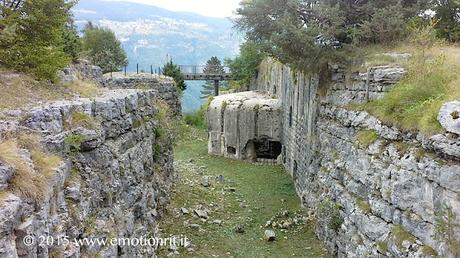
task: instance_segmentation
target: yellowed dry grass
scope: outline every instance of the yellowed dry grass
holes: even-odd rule
[[[86,98],[93,97],[101,93],[104,90],[93,83],[80,81],[72,83],[62,84],[53,84],[43,81],[37,81],[28,75],[0,69],[0,109],[10,109],[21,108],[31,106],[36,106],[41,103],[66,99],[72,99],[78,97],[82,97]]]
[[[44,151],[40,143],[40,136],[33,134],[20,133],[15,137],[11,137],[0,143],[0,160],[5,163],[15,168],[15,173],[9,184],[9,190],[19,195],[39,201],[43,199],[45,193],[49,186],[49,180],[52,176],[56,168],[63,162],[59,156],[53,155]],[[24,149],[29,150],[32,160],[32,164],[21,154]]]

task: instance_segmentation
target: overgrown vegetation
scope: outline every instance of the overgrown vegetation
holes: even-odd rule
[[[43,199],[47,189],[49,181],[54,171],[61,163],[61,158],[55,155],[50,154],[44,150],[40,142],[40,137],[37,135],[25,133],[20,133],[18,134],[7,138],[0,142],[0,160],[6,164],[10,165],[15,169],[15,173],[9,184],[9,190],[21,196],[38,201]],[[25,149],[30,152],[30,161],[26,154],[21,150]]]
[[[357,137],[356,138],[360,146],[360,147],[367,148],[376,141],[377,141],[379,136],[376,130],[362,130],[357,133]]]
[[[356,200],[356,204],[361,211],[365,214],[367,214],[371,213],[371,208],[369,203],[365,200],[361,198],[357,198]]]
[[[389,248],[388,249],[388,244],[386,242],[382,241],[378,241],[377,244],[377,249],[380,253],[385,254],[388,252]]]
[[[83,97],[90,98],[99,94],[105,90],[91,82],[81,81],[76,81],[71,83],[59,84],[53,84],[47,81],[38,81],[28,75],[21,73],[12,73],[9,71],[0,71],[0,85],[2,97],[0,99],[0,109],[13,109],[26,107],[30,105],[36,105],[40,103],[66,99],[70,100],[76,97]]]
[[[460,79],[456,71],[460,69],[459,61],[455,61],[443,55],[437,55],[432,58],[420,56],[414,56],[408,67],[408,75],[392,89],[383,99],[374,101],[364,105],[364,109],[377,117],[387,124],[394,125],[406,131],[420,131],[427,135],[431,135],[437,133],[442,132],[442,128],[437,119],[438,112],[443,103],[452,100],[460,98],[460,87],[458,83]]]
[[[319,204],[317,208],[316,217],[317,221],[320,223],[325,223],[325,225],[329,228],[337,232],[344,221],[342,216],[340,212],[341,210],[341,206],[339,203],[335,202],[328,198],[324,198]]]

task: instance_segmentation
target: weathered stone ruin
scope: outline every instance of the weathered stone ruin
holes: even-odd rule
[[[48,152],[62,156],[62,161],[59,167],[46,176],[46,185],[43,189],[43,195],[40,199],[21,195],[11,181],[19,173],[16,167],[0,162],[0,186],[2,191],[0,205],[0,257],[155,257],[154,246],[145,246],[134,248],[127,245],[90,245],[80,246],[75,244],[74,239],[92,238],[105,239],[113,238],[152,237],[158,236],[157,221],[168,201],[169,191],[174,178],[172,146],[171,139],[157,133],[165,125],[157,115],[163,106],[159,103],[167,103],[172,114],[180,114],[179,95],[172,79],[162,77],[136,78],[129,82],[124,79],[111,79],[106,82],[106,86],[115,88],[94,99],[80,99],[73,101],[60,101],[31,109],[16,112],[17,118],[7,121],[0,121],[0,133],[2,137],[22,133],[39,135]],[[23,159],[28,161],[27,166],[31,173],[41,173],[31,160],[31,153],[25,149],[21,149]],[[28,246],[24,242],[24,237],[29,235],[34,237],[34,242]],[[71,123],[78,120],[86,122],[75,126]],[[138,89],[140,81],[145,84],[142,90]],[[55,242],[41,242],[42,237]],[[76,77],[68,72],[69,81]],[[114,86],[123,85],[123,89]],[[101,76],[98,80],[105,81]]]
[[[242,93],[232,94],[220,96],[215,98],[210,105],[208,114],[209,136],[209,153],[217,155],[222,155],[226,157],[254,162],[265,163],[276,163],[282,149],[281,140],[281,108],[280,101],[272,98],[267,94],[256,92],[244,92]]]
[[[394,127],[388,126],[366,112],[353,110],[349,104],[356,104],[383,97],[406,72],[401,67],[375,67],[364,73],[348,74],[338,67],[332,67],[332,73],[326,78],[294,71],[288,67],[269,59],[262,62],[256,79],[248,92],[227,95],[216,98],[211,104],[209,110],[209,153],[247,160],[255,160],[244,151],[247,143],[262,136],[280,143],[282,147],[280,161],[292,176],[303,205],[316,212],[317,224],[317,234],[330,251],[341,257],[429,257],[435,253],[443,257],[454,257],[448,242],[436,236],[435,231],[440,212],[449,209],[456,215],[456,223],[460,223],[460,145],[458,117],[454,120],[456,102],[447,105],[440,115],[441,123],[447,126],[446,133],[428,137],[420,133],[405,133]],[[273,104],[266,107],[262,116],[250,108],[257,105],[262,106],[265,101]],[[374,138],[368,145],[359,142],[362,135]],[[453,238],[460,239],[460,232],[454,232]]]

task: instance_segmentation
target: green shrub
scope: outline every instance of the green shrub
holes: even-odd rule
[[[210,104],[214,98],[213,96],[208,97],[208,98],[206,103],[202,105],[200,109],[196,112],[191,114],[187,114],[184,116],[184,120],[186,124],[198,128],[206,129],[207,125],[207,123],[206,118],[208,109]]]
[[[377,132],[374,130],[362,130],[358,132],[357,137],[357,141],[358,141],[360,146],[366,148],[367,148],[377,140],[379,136]]]
[[[197,113],[189,114],[185,114],[184,116],[184,120],[186,124],[197,128],[201,128],[205,129],[206,128],[206,124],[205,120],[203,116],[200,112],[195,112]]]
[[[342,216],[340,213],[341,207],[338,203],[333,201],[328,198],[326,198],[320,202],[317,208],[317,212],[316,216],[318,221],[325,222],[328,227],[329,228],[335,231],[339,231],[338,230],[344,221]]]
[[[71,134],[67,136],[66,136],[64,140],[64,141],[70,148],[71,152],[79,152],[81,147],[81,145],[84,141],[85,139],[83,135],[79,134]]]

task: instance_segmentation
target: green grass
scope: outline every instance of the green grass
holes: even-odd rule
[[[297,212],[306,215],[307,211],[301,208],[299,199],[296,194],[292,180],[281,166],[261,166],[233,160],[207,155],[206,131],[202,130],[192,129],[192,134],[196,136],[193,140],[180,141],[175,151],[175,160],[186,160],[193,159],[197,167],[206,166],[206,171],[201,175],[186,169],[178,172],[181,178],[180,182],[176,185],[176,192],[172,198],[172,203],[160,224],[165,235],[176,234],[183,234],[190,238],[195,250],[192,254],[181,248],[179,257],[212,257],[216,255],[224,257],[328,257],[314,233],[314,225],[310,222],[290,228],[286,233],[276,228],[277,240],[269,243],[263,239],[265,229],[263,225],[280,211],[287,210],[291,213]],[[184,215],[175,219],[171,209],[185,207],[189,209],[201,204],[208,207],[211,202],[214,207],[209,220],[223,220],[222,226],[203,223],[190,215]],[[214,182],[210,188],[201,187],[199,183],[203,175],[213,176],[223,175],[225,179],[224,183]],[[184,219],[200,225],[206,231],[200,232],[183,225]],[[245,224],[245,234],[234,233],[234,227],[239,224]],[[165,250],[159,252],[160,257],[165,257],[169,252]],[[241,206],[239,200],[245,200],[248,207]],[[195,181],[194,187],[189,186],[190,180]],[[230,188],[235,188],[235,192],[224,190]]]
[[[460,68],[460,62],[457,58],[435,53],[429,56],[417,54],[408,65],[408,75],[392,89],[383,99],[370,102],[363,105],[363,109],[376,116],[387,124],[396,126],[405,131],[415,132],[419,131],[427,135],[431,135],[443,132],[443,130],[437,119],[438,114],[440,109],[443,104],[451,100],[460,99],[460,88],[458,71]]]

